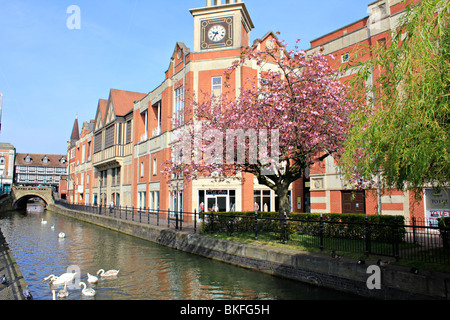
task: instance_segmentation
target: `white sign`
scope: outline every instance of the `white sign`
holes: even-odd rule
[[[430,226],[437,226],[439,218],[444,217],[450,217],[450,189],[443,189],[439,192],[433,189],[425,189],[425,203],[426,217],[429,222]]]

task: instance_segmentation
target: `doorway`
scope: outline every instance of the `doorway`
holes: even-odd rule
[[[342,213],[359,213],[364,214],[366,213],[365,206],[365,195],[364,191],[342,191]]]

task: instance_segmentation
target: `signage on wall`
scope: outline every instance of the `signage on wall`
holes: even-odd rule
[[[450,189],[443,189],[439,192],[433,189],[425,189],[425,203],[426,217],[429,222],[430,226],[437,226],[439,218],[444,217],[450,217]]]

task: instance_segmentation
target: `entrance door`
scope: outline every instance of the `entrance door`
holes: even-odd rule
[[[342,191],[342,213],[360,213],[364,214],[365,212],[365,196],[364,191]]]

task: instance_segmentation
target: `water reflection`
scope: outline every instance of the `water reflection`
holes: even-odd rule
[[[95,297],[86,297],[81,294],[81,287],[69,289],[69,300],[89,299],[104,300],[129,300],[133,299],[176,300],[253,299],[297,300],[302,299],[354,299],[354,296],[283,279],[233,266],[168,248],[90,224],[45,211],[29,211],[0,214],[0,227],[9,244],[14,256],[35,299],[44,300],[52,299],[52,286],[42,280],[50,274],[60,275],[66,272],[68,267],[75,266],[81,270],[81,280],[97,291]],[[87,273],[96,274],[99,269],[121,269],[118,278],[100,278],[96,284],[87,284]],[[62,239],[58,238],[59,232],[64,232],[67,236]],[[41,225],[41,219],[48,221],[46,225]]]

